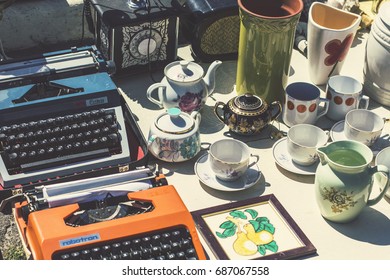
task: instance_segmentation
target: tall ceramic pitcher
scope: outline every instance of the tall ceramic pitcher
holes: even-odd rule
[[[259,96],[269,104],[275,101],[280,101],[283,105],[284,101],[284,89],[287,83],[295,33],[296,28],[303,6],[302,0],[238,0],[240,21],[240,28],[236,84],[236,90],[238,94],[243,94],[250,93]]]
[[[389,187],[389,170],[385,165],[370,166],[373,156],[372,151],[365,145],[359,142],[348,140],[344,141],[336,141],[324,147],[317,148],[320,160],[320,163],[317,168],[315,176],[315,193],[318,206],[323,217],[334,222],[345,223],[351,221],[357,217],[366,206],[371,206],[379,202],[383,197]],[[378,172],[384,174],[387,179],[382,182],[381,191],[375,198],[370,198],[373,188],[374,176]]]

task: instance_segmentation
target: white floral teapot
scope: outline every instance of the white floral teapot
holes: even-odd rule
[[[180,162],[189,160],[197,155],[201,148],[199,126],[201,119],[199,112],[194,111],[190,114],[183,112],[178,108],[171,108],[159,115],[151,125],[148,138],[148,148],[152,155],[161,160],[168,162]]]
[[[186,61],[176,61],[169,64],[165,67],[164,72],[165,76],[161,82],[153,84],[147,89],[147,95],[148,99],[162,108],[168,109],[174,107],[179,108],[183,112],[190,113],[194,111],[199,111],[209,95],[214,91],[215,85],[215,72],[216,70],[222,62],[217,60],[210,65],[205,76],[203,78],[204,71],[202,67],[194,62]],[[154,98],[151,93],[158,88],[158,99]]]

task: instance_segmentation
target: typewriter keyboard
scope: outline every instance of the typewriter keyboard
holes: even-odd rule
[[[101,109],[99,110],[93,110],[80,113],[63,115],[50,118],[37,120],[4,126],[0,127],[0,147],[1,155],[9,174],[17,174],[23,172],[33,171],[55,166],[59,166],[114,154],[121,153],[120,136],[118,129],[118,123],[116,117],[115,110],[111,109],[107,110]]]
[[[77,259],[94,260],[194,260],[198,259],[196,251],[194,247],[190,233],[185,227],[176,227],[171,229],[158,230],[141,236],[123,238],[119,240],[112,240],[108,242],[86,246],[74,248],[70,250],[57,252],[53,254],[52,259],[57,260],[73,260]]]

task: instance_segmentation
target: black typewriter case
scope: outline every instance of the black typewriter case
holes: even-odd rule
[[[19,192],[32,189],[37,186],[45,184],[46,185],[71,181],[95,177],[118,173],[133,170],[139,167],[148,165],[149,155],[146,141],[140,129],[128,104],[121,95],[122,112],[123,111],[131,158],[127,164],[121,165],[109,166],[102,168],[91,170],[55,178],[50,178],[36,182],[32,182],[26,185],[19,186],[14,188],[4,189],[0,186],[0,202],[14,195]]]

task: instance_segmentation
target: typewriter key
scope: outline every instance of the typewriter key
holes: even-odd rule
[[[96,248],[92,248],[91,251],[92,255],[95,256],[99,255],[100,253],[100,248],[98,247],[94,247]]]
[[[36,156],[37,154],[35,150],[32,150],[28,152],[28,157],[32,158]]]
[[[71,256],[72,259],[79,259],[80,255],[80,253],[78,252],[72,252],[70,256]]]
[[[121,244],[119,243],[116,243],[112,244],[112,252],[115,254],[119,253],[121,248]]]
[[[25,134],[23,133],[19,133],[16,137],[17,141],[23,141],[25,137]]]
[[[2,126],[0,130],[0,131],[4,133],[8,133],[10,129],[10,127],[6,126]]]
[[[18,154],[14,152],[9,154],[8,153],[8,157],[11,162],[16,162],[18,159]]]
[[[87,249],[83,250],[81,252],[81,258],[84,259],[91,259],[91,251]]]
[[[26,159],[28,155],[27,154],[26,152],[22,152],[19,154],[19,158],[21,162],[22,161]]]
[[[16,140],[16,136],[14,135],[9,135],[6,140],[7,142],[11,144],[15,142]]]
[[[121,255],[121,259],[126,260],[130,260],[131,258],[131,254],[127,252],[123,252]]]
[[[6,134],[2,133],[0,133],[0,141],[5,141],[7,137]]]
[[[14,151],[18,151],[21,147],[21,145],[20,144],[16,144],[12,146],[12,150]]]

